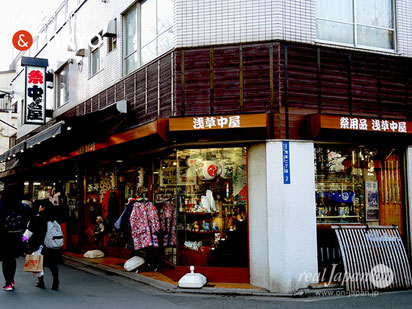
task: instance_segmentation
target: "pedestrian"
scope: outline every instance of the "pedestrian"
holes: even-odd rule
[[[22,234],[25,227],[24,226],[23,211],[21,203],[20,191],[17,185],[6,185],[2,193],[0,203],[0,258],[2,261],[2,270],[5,281],[3,288],[4,291],[13,291],[15,288],[14,278],[16,270],[16,258],[20,256],[23,251]]]
[[[44,241],[47,230],[47,221],[54,221],[52,208],[53,206],[49,199],[35,201],[34,207],[38,206],[38,214],[29,222],[27,230],[24,234],[23,241],[28,241],[31,251],[35,252],[41,249],[41,253],[44,257],[43,265],[49,268],[53,277],[52,290],[58,290],[59,286],[59,282],[58,265],[61,261],[61,250],[48,248],[44,245]],[[41,275],[38,279],[36,286],[45,290],[44,275]]]

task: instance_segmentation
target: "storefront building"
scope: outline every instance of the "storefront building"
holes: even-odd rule
[[[148,59],[149,44],[157,44],[156,51],[160,51],[161,32],[154,41],[135,48],[128,40],[136,35],[135,21],[138,4],[131,1],[131,6],[113,7],[120,43],[99,63],[96,49],[90,49],[91,73],[86,75],[87,57],[66,62],[54,71],[60,88],[53,93],[57,105],[52,118],[44,125],[31,129],[23,125],[13,147],[1,157],[9,168],[0,175],[5,181],[19,182],[36,199],[64,192],[62,219],[67,222],[67,249],[81,252],[96,245],[91,235],[97,215],[104,218],[108,233],[105,238],[105,249],[108,254],[126,257],[142,253],[150,264],[177,281],[193,265],[211,281],[247,282],[274,292],[290,293],[322,280],[316,274],[346,267],[334,228],[349,226],[397,226],[407,253],[411,257],[410,202],[411,123],[411,58],[395,56],[388,50],[366,51],[356,47],[334,48],[328,44],[313,43],[316,30],[300,42],[289,33],[286,39],[274,33],[271,37],[210,42],[187,35],[191,29],[174,27],[177,45]],[[120,74],[116,80],[96,64],[108,66]],[[145,217],[144,230],[151,232],[145,237],[140,237],[138,221]],[[177,20],[184,15],[176,0],[174,11]],[[113,49],[113,32],[105,39]],[[83,88],[97,86],[90,93]],[[50,57],[44,52],[37,57]],[[86,0],[83,9],[90,8]],[[400,42],[400,49],[407,50]]]

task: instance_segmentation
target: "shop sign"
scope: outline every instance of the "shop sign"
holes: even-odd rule
[[[386,120],[376,119],[371,119],[351,117],[340,117],[340,129],[359,130],[373,131],[390,132],[403,133],[407,133],[407,122],[405,121]]]
[[[176,118],[170,118],[169,125],[169,131],[183,131],[194,130],[198,131],[205,130],[227,129],[250,128],[267,127],[267,114],[243,114],[241,115],[231,115],[209,116],[188,117]]]
[[[308,122],[312,137],[317,137],[321,130],[326,129],[333,129],[349,131],[359,131],[380,133],[403,134],[412,134],[412,121],[379,119],[351,116],[339,116],[315,114],[309,116],[309,122]]]
[[[282,144],[283,164],[283,180],[284,184],[289,184],[291,183],[290,178],[290,156],[289,143],[288,141],[284,141]]]
[[[30,66],[26,66],[25,87],[25,107],[24,124],[44,124],[46,120],[46,86],[46,68],[44,67]]]

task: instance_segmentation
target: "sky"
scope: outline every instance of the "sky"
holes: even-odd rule
[[[49,17],[55,12],[63,0],[12,0],[10,1],[0,1],[0,11],[2,15],[0,19],[0,38],[2,41],[0,52],[0,71],[5,71],[9,70],[9,66],[18,52],[13,46],[12,39],[14,33],[20,30],[25,30],[31,33],[34,39],[39,25],[44,18]]]

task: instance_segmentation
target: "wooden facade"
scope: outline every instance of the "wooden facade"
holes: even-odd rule
[[[56,120],[93,113],[121,99],[126,99],[128,103],[128,117],[121,129],[125,129],[146,123],[159,118],[180,117],[198,115],[221,115],[251,113],[271,113],[271,138],[306,139],[307,135],[304,123],[308,114],[334,114],[410,120],[412,116],[412,59],[389,55],[283,42],[264,42],[253,44],[195,48],[172,51],[132,73],[125,78],[67,112]],[[32,132],[38,132],[44,129],[46,125]]]

